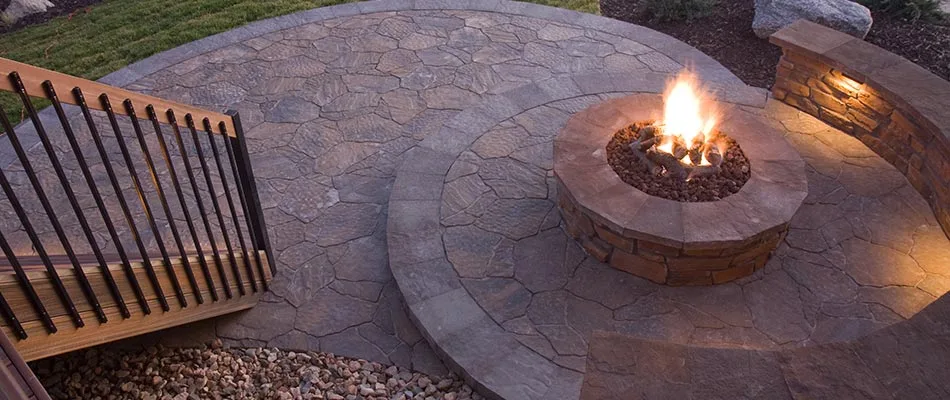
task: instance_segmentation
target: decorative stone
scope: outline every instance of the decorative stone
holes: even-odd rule
[[[755,0],[755,15],[752,28],[757,36],[761,38],[767,38],[774,33],[800,19],[804,19],[830,27],[862,39],[867,35],[873,21],[870,10],[854,1],[844,0]]]
[[[0,20],[5,24],[11,25],[22,18],[30,15],[44,12],[55,5],[48,0],[12,0],[7,2],[3,2],[7,7],[0,12]]]

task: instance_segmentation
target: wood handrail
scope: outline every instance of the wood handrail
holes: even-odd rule
[[[88,101],[88,106],[93,109],[104,110],[99,101],[91,100],[105,93],[113,102],[113,111],[117,114],[128,115],[124,108],[118,105],[127,98],[132,101],[136,115],[140,118],[147,118],[146,106],[150,105],[154,107],[161,122],[172,124],[165,111],[171,109],[181,118],[187,114],[191,114],[200,130],[202,119],[209,118],[214,134],[224,134],[234,137],[236,131],[233,124],[232,118],[228,115],[135,92],[88,80],[26,64],[0,57],[0,74],[6,77],[13,72],[19,73],[28,94],[33,97],[44,98],[43,82],[49,80],[56,87],[69,89],[59,95],[61,102],[76,105],[76,100],[67,92],[77,87],[81,89]],[[16,92],[9,79],[0,79],[0,91]],[[221,131],[219,124],[225,123],[225,132]]]
[[[4,333],[0,332],[0,399],[7,399],[16,400],[21,399],[28,400],[50,400],[50,397],[39,381],[18,353],[14,345]]]

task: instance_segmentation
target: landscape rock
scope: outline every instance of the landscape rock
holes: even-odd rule
[[[48,0],[10,0],[8,5],[0,8],[4,9],[0,13],[0,22],[11,25],[26,16],[44,12],[55,5]],[[0,1],[0,6],[4,5],[5,1]]]
[[[873,20],[869,9],[853,1],[847,0],[756,0],[753,27],[756,35],[761,38],[768,38],[771,34],[800,19],[804,19],[827,26],[859,38],[864,38],[870,30]]]
[[[206,398],[251,399],[363,399],[370,400],[431,398],[438,399],[479,400],[484,399],[454,375],[438,377],[425,375],[394,366],[314,352],[287,352],[273,348],[229,348],[213,343],[209,347],[172,349],[156,346],[137,351],[121,351],[111,348],[95,348],[35,362],[30,365],[53,399],[123,398],[176,400]]]

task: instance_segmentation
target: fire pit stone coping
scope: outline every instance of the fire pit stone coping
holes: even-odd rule
[[[649,120],[662,106],[662,97],[654,94],[637,94],[602,102],[574,115],[555,139],[554,168],[558,183],[558,201],[567,231],[594,257],[618,269],[660,283],[671,285],[706,285],[728,282],[750,274],[764,265],[787,231],[788,223],[807,195],[807,183],[804,173],[804,161],[779,133],[753,114],[722,103],[725,116],[719,128],[741,144],[752,167],[752,176],[739,192],[716,202],[679,202],[651,196],[623,182],[606,162],[606,145],[616,131],[634,122]]]

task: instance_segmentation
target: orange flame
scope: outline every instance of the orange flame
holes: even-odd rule
[[[663,118],[659,122],[660,130],[665,137],[656,148],[661,151],[673,153],[674,141],[678,138],[690,149],[712,140],[711,135],[718,122],[718,112],[706,91],[701,86],[697,77],[691,71],[684,69],[668,84],[664,96],[664,109]],[[687,156],[684,162],[690,162]],[[709,164],[704,158],[703,164]]]

